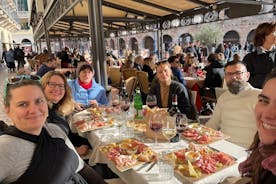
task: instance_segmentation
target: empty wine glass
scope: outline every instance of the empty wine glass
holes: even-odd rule
[[[146,100],[146,105],[151,108],[155,108],[153,107],[157,106],[157,100],[156,96],[152,94],[148,94]]]
[[[157,136],[158,132],[160,132],[162,128],[162,123],[163,121],[161,116],[157,115],[153,115],[150,119],[149,124],[150,129],[155,132],[155,144],[156,146],[158,142],[157,141]]]

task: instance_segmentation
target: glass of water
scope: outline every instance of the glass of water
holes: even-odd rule
[[[174,175],[174,162],[176,161],[167,155],[170,153],[167,151],[163,151],[158,154],[158,159],[159,175],[159,179],[162,181],[166,181],[171,179]]]

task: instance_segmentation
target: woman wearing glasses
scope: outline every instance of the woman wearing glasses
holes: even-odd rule
[[[7,83],[4,99],[5,110],[9,118],[11,119],[14,126],[10,126],[0,138],[0,172],[0,183],[26,183],[30,184],[39,183],[43,184],[56,183],[92,183],[91,181],[98,183],[105,183],[91,168],[87,167],[76,152],[72,144],[64,132],[57,125],[49,123],[45,124],[48,114],[48,108],[46,99],[44,95],[42,87],[39,81],[23,78],[18,81],[12,80]]]
[[[74,110],[74,102],[71,94],[71,90],[69,85],[68,85],[66,77],[62,73],[54,71],[50,71],[45,74],[41,79],[41,83],[46,97],[49,109],[49,115],[46,122],[56,124],[62,128],[68,136],[71,141],[76,148],[77,151],[80,156],[85,156],[88,152],[91,147],[86,139],[81,137],[76,134],[73,134],[70,129],[68,122],[68,116],[72,114]]]
[[[88,63],[83,63],[78,67],[77,72],[77,79],[73,80],[69,80],[68,82],[71,88],[73,97],[76,102],[78,103],[78,107],[76,107],[80,110],[91,106],[95,107],[99,105],[107,105],[108,101],[106,96],[106,92],[104,88],[94,80],[93,75],[94,77],[94,70],[92,66]]]

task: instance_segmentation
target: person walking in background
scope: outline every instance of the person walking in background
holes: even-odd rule
[[[262,85],[264,81],[266,75],[271,72],[272,69],[275,68],[276,64],[276,50],[275,46],[276,40],[276,23],[270,23],[266,22],[259,25],[258,26],[255,33],[254,40],[254,44],[256,48],[257,49],[253,52],[249,53],[243,58],[243,62],[247,65],[247,69],[250,73],[249,83],[254,87],[258,88],[262,88]]]
[[[15,72],[15,65],[14,52],[12,48],[10,48],[9,51],[7,51],[5,55],[5,59],[7,66],[9,70],[9,72]]]
[[[225,134],[230,136],[229,141],[233,143],[237,144],[243,147],[248,148],[249,147],[257,129],[255,123],[253,108],[257,101],[257,97],[261,90],[254,88],[247,82],[249,78],[250,74],[246,69],[245,63],[232,61],[233,62],[228,62],[225,66],[225,78],[228,89],[228,91],[224,92],[218,99],[213,114],[210,119],[205,125],[217,130],[221,130]]]
[[[249,157],[243,162],[239,166],[239,170],[242,176],[246,176],[250,178],[252,184],[272,184],[276,183],[276,110],[276,72],[274,69],[267,77],[264,83],[262,92],[258,96],[258,101],[255,107],[255,114],[256,124],[258,132],[256,134],[252,144],[249,149]]]
[[[19,68],[24,68],[25,62],[25,54],[23,50],[24,48],[23,46],[22,49],[18,46],[14,51],[14,59],[17,60],[18,64],[17,66],[17,70],[21,69]]]

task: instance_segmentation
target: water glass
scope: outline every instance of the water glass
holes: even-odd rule
[[[159,175],[159,179],[162,181],[166,181],[171,179],[174,175],[174,160],[168,156],[169,152],[167,151],[163,151],[158,154],[158,159]]]

